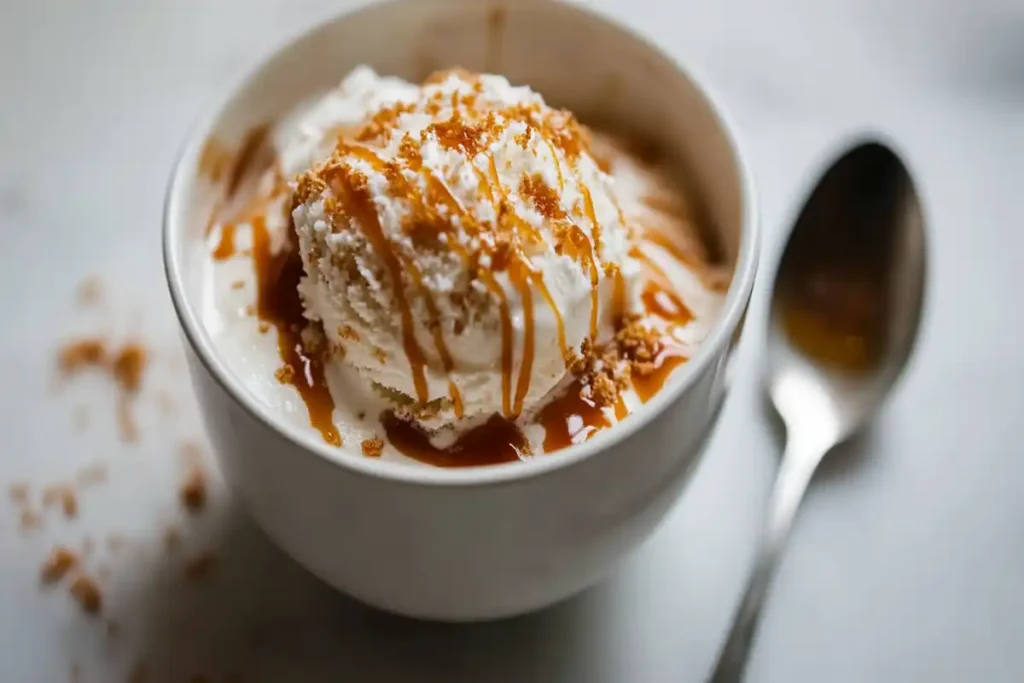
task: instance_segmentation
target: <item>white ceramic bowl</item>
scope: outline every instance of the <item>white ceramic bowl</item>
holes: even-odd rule
[[[167,198],[164,231],[164,257],[171,294],[186,338],[193,383],[225,478],[269,535],[296,559],[331,584],[362,601],[393,612],[429,619],[470,620],[503,617],[548,606],[593,584],[649,534],[681,492],[699,457],[724,397],[728,362],[741,328],[756,269],[758,240],[752,182],[730,131],[705,90],[668,58],[620,25],[582,8],[547,0],[521,0],[504,5],[462,0],[398,0],[366,7],[323,24],[285,45],[235,86],[191,136],[174,171]],[[734,275],[721,318],[699,352],[653,399],[627,421],[578,446],[527,462],[453,470],[379,461],[326,445],[314,430],[295,427],[267,409],[227,367],[200,321],[201,239],[207,209],[198,158],[207,138],[237,143],[251,127],[279,117],[300,101],[336,85],[352,67],[365,62],[380,72],[418,81],[437,68],[456,65],[506,74],[513,83],[529,84],[554,104],[572,109],[585,121],[652,138],[677,161],[691,195]]]

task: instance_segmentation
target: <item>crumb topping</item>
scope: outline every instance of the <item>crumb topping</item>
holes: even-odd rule
[[[136,392],[141,384],[146,362],[146,349],[138,344],[128,344],[120,349],[113,360],[112,370],[115,380],[124,390],[130,393]]]
[[[45,584],[52,584],[61,581],[78,563],[79,559],[77,554],[73,551],[63,546],[58,546],[53,548],[42,566],[40,573],[41,581]]]
[[[380,438],[375,436],[375,437],[362,441],[361,448],[363,454],[368,457],[380,457],[383,451],[384,445],[384,441]]]
[[[100,613],[102,606],[102,593],[96,581],[90,577],[84,574],[80,574],[73,579],[69,589],[72,596],[78,603],[82,610],[90,615],[96,615]]]

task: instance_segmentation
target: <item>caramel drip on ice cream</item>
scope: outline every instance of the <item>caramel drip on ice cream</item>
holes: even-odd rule
[[[601,247],[601,227],[597,220],[591,194],[589,188],[580,180],[579,184],[584,200],[585,213],[591,222],[592,240],[587,240],[591,250],[589,265],[591,276],[591,304],[590,333],[591,339],[596,339],[597,335],[599,308],[599,286],[600,282],[598,269]]]
[[[647,374],[635,374],[632,378],[633,388],[641,402],[645,403],[659,391],[674,369],[688,360],[686,356],[682,355],[679,350],[667,345],[656,355],[652,371]]]
[[[536,421],[545,429],[544,450],[549,453],[568,446],[584,442],[600,430],[612,425],[602,409],[594,400],[582,397],[582,383],[577,379],[572,382],[562,394],[552,400],[541,409]]]
[[[310,352],[303,343],[300,331],[305,324],[302,304],[297,290],[299,281],[303,274],[302,262],[297,251],[290,248],[273,251],[264,216],[257,216],[251,220],[253,247],[253,261],[257,284],[256,314],[260,320],[275,326],[279,354],[284,364],[277,374],[279,380],[294,386],[307,408],[311,425],[318,430],[327,443],[340,447],[342,439],[333,421],[334,401],[326,381],[323,364],[319,354]]]
[[[693,314],[671,287],[668,283],[659,282],[659,278],[651,278],[646,284],[641,296],[646,311],[661,318],[666,321],[680,327],[684,326],[693,319]]]
[[[212,257],[218,261],[224,261],[234,256],[236,252],[235,239],[237,229],[237,225],[233,223],[222,223],[220,227],[219,237],[216,245],[212,252]]]
[[[459,389],[451,376],[454,370],[454,361],[445,340],[440,311],[430,291],[425,285],[419,267],[412,259],[402,258],[402,264],[408,270],[417,290],[424,301],[430,317],[429,328],[444,369],[448,377],[449,395],[456,418],[463,417],[463,403]],[[428,186],[441,196],[453,211],[462,214],[462,208],[444,185],[431,174],[423,169],[419,161],[409,161],[408,168],[424,176],[427,180]],[[367,147],[339,143],[338,149],[343,153],[348,153],[369,163],[375,171],[384,171],[388,164]],[[426,211],[427,203],[421,192],[403,177],[400,172],[390,174],[393,180],[401,185],[409,200],[415,204],[422,213]],[[449,240],[449,244],[460,256],[464,263],[468,263],[468,253],[463,246],[454,240]],[[422,404],[425,399],[418,397]]]
[[[375,251],[383,262],[389,274],[396,303],[400,317],[404,351],[409,361],[417,398],[422,404],[430,400],[425,371],[426,361],[415,335],[413,314],[405,292],[402,264],[392,248],[390,241],[384,233],[375,207],[366,184],[367,180],[365,176],[344,166],[331,167],[330,177],[332,188],[347,212],[354,217]]]
[[[612,308],[613,312],[613,323],[618,326],[619,322],[626,313],[627,301],[626,283],[620,267],[616,267],[614,271],[613,282]]]
[[[528,280],[527,264],[520,261],[510,271],[510,278],[520,293],[524,314],[524,345],[512,415],[517,416],[522,413],[524,399],[529,389],[534,355],[535,334],[534,329],[534,308],[532,295]]]

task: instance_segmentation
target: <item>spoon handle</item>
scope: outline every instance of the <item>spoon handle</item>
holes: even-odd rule
[[[742,677],[767,589],[774,575],[798,507],[813,473],[828,447],[816,442],[789,435],[781,467],[774,484],[767,523],[753,572],[749,579],[747,588],[733,621],[729,637],[720,654],[717,665],[710,679],[710,683],[738,683]]]

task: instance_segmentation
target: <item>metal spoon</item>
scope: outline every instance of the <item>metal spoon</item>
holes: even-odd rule
[[[922,308],[925,283],[925,237],[920,205],[909,174],[894,152],[879,142],[866,142],[851,149],[829,169],[806,203],[794,227],[779,265],[772,295],[765,381],[767,392],[788,434],[782,462],[773,490],[763,544],[728,638],[711,678],[711,683],[732,683],[741,679],[765,594],[773,576],[796,511],[812,475],[824,455],[863,427],[881,406],[911,353]]]

